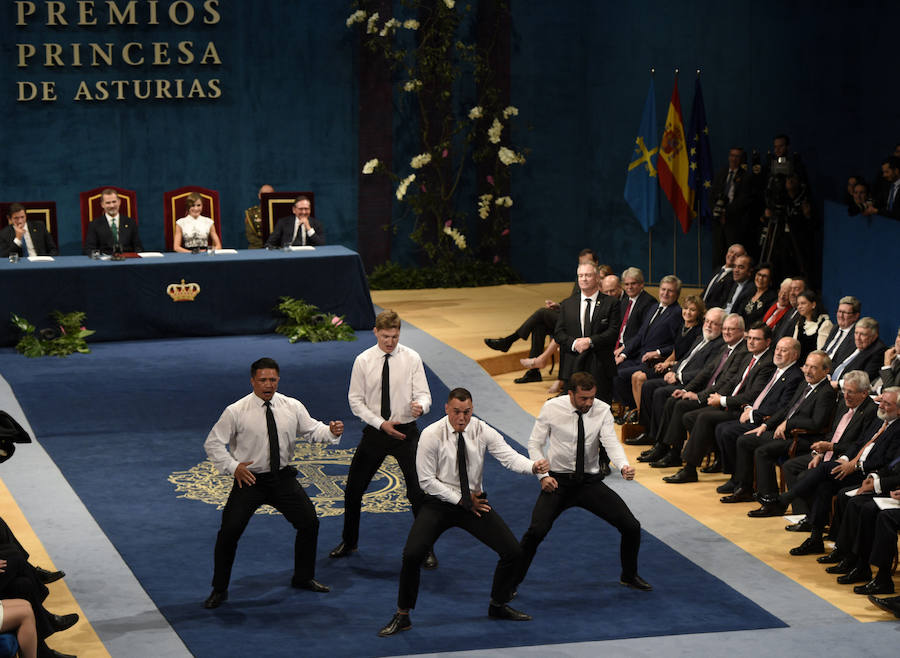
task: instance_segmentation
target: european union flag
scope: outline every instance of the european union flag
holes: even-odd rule
[[[688,184],[694,195],[693,207],[701,223],[708,221],[712,216],[709,200],[709,192],[713,175],[712,161],[708,127],[699,76],[696,80],[689,134],[688,138],[690,167]]]
[[[659,190],[656,166],[658,151],[654,84],[652,76],[638,134],[634,142],[634,149],[628,167],[624,196],[644,230],[648,231],[658,218],[658,194]]]

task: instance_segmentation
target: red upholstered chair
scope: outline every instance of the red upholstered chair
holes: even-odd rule
[[[52,201],[31,201],[27,202],[18,202],[25,208],[28,221],[42,221],[57,245],[59,244],[57,222],[56,203]],[[13,202],[1,202],[0,207],[0,227],[5,226],[7,222],[8,208]]]
[[[208,217],[213,220],[216,232],[224,246],[221,228],[219,193],[213,190],[197,186],[186,186],[164,193],[164,218],[165,248],[170,251],[174,249],[173,241],[176,221],[187,214],[186,202],[187,196],[193,193],[199,194],[203,201],[202,215]]]
[[[311,216],[315,217],[315,208],[314,193],[309,191],[279,191],[271,193],[264,193],[261,197],[261,232],[263,243],[268,239],[278,219],[285,217],[292,216],[292,209],[294,201],[298,196],[305,196],[310,200]]]
[[[83,245],[86,237],[88,226],[93,219],[103,216],[104,212],[101,203],[101,192],[106,189],[114,189],[121,200],[120,213],[138,222],[138,216],[136,192],[115,186],[107,185],[83,192],[79,194],[81,212],[82,240]]]

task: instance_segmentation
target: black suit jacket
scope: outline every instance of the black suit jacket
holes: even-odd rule
[[[882,380],[883,388],[887,388],[892,386],[896,386],[900,381],[900,359],[895,358],[890,367],[883,367],[878,371]]]
[[[704,290],[704,294],[703,299],[707,309],[714,307],[720,307],[724,304],[723,299],[732,286],[733,282],[732,269],[728,268],[726,273],[718,280],[714,283],[707,284],[707,286]],[[724,266],[712,276],[715,277],[721,269],[725,269]]]
[[[880,474],[885,472],[889,465],[900,456],[900,421],[895,420],[874,443],[872,449],[866,457],[863,467],[865,473],[875,472]],[[851,460],[855,458],[868,442],[879,430],[884,422],[876,416],[872,422],[868,425],[847,456]]]
[[[591,317],[591,348],[580,354],[571,351],[574,340],[582,336],[582,324],[583,310],[581,306],[581,295],[574,295],[560,302],[560,313],[554,333],[554,338],[559,345],[560,351],[569,354],[570,358],[565,359],[566,368],[564,372],[561,363],[560,378],[567,379],[573,372],[584,371],[589,372],[596,378],[598,388],[597,397],[607,401],[611,400],[612,390],[612,380],[616,373],[616,366],[613,353],[620,326],[619,304],[616,299],[599,293]]]
[[[879,372],[884,362],[884,353],[887,347],[880,339],[876,339],[869,347],[857,354],[841,372],[841,377],[853,370],[862,370],[868,374],[870,381],[874,381],[879,376]],[[841,362],[836,362],[832,361],[832,372],[839,366]],[[851,354],[856,348],[855,343]]]
[[[796,411],[786,422],[786,433],[796,429],[803,429],[809,432],[805,439],[810,442],[818,440],[826,434],[831,424],[836,403],[837,396],[826,377],[818,383],[814,391],[805,398]],[[768,430],[774,431],[780,424],[786,420],[788,412],[807,393],[808,387],[805,383],[797,388],[789,403],[768,419],[765,423]]]
[[[848,330],[843,340],[832,358],[832,369],[838,365],[855,350],[854,333],[856,322]],[[827,348],[830,344],[839,330],[839,326],[835,323],[826,340],[823,349]]]
[[[803,372],[798,364],[794,364],[784,371],[763,399],[754,413],[753,419],[759,423],[766,421],[764,419],[773,415],[790,403],[799,385],[804,382]],[[741,394],[727,398],[726,403],[728,409],[736,410],[741,408],[744,404],[753,405],[761,390],[752,398],[746,394]],[[763,390],[774,374],[774,370],[769,372],[769,378],[763,384]]]
[[[52,237],[46,229],[44,222],[40,221],[27,221],[26,227],[31,237],[36,253],[31,255],[54,256],[58,255],[57,247]],[[15,229],[11,224],[0,230],[0,257],[8,257],[10,253],[17,253],[22,257],[23,251],[21,246],[15,244]]]
[[[778,322],[773,329],[772,344],[776,344],[778,340],[786,336],[791,336],[799,316],[795,308],[789,308]]]
[[[625,352],[627,360],[638,361],[644,353],[659,350],[661,358],[665,358],[672,352],[676,335],[683,323],[680,304],[674,303],[663,309],[650,325],[650,321],[656,313],[658,306],[651,306],[646,314],[646,318],[637,335],[629,341],[625,342]]]
[[[89,255],[92,250],[100,250],[106,253],[114,252],[113,235],[105,214],[93,220],[89,225],[85,241],[84,254]],[[139,236],[137,221],[120,214],[118,226],[119,242],[122,252],[139,252],[144,250]]]
[[[302,244],[301,231],[298,230],[296,238],[292,241],[296,219],[294,215],[278,219],[274,229],[266,241],[266,246],[272,248],[281,248],[285,243],[289,242],[296,246]],[[311,226],[315,233],[307,236],[307,245],[314,246],[320,246],[325,244],[325,240],[324,231],[320,222],[311,216],[309,220]]]
[[[724,352],[730,349],[724,342],[719,352],[713,357],[709,359],[701,371],[685,386],[685,390],[699,394],[702,390],[707,395],[715,390],[715,384],[727,379],[731,373],[739,367],[742,359],[747,352],[746,341],[741,340],[734,348],[714,381],[712,378]]]
[[[759,358],[747,375],[746,379],[738,394],[733,396],[732,392],[740,383],[753,356],[747,351],[743,353],[736,367],[730,370],[725,378],[719,378],[714,388],[717,393],[726,396],[727,408],[732,411],[740,409],[744,404],[752,403],[771,378],[775,368],[773,361],[773,350],[770,348]],[[703,391],[698,396],[701,403],[705,404],[710,391]]]
[[[681,383],[687,383],[692,381],[706,366],[710,360],[715,360],[716,356],[721,354],[721,350],[724,344],[722,337],[720,336],[709,342],[698,352],[692,357],[681,373],[680,379]],[[676,373],[680,362],[676,362],[674,369]],[[697,340],[703,340],[701,335]]]
[[[640,330],[644,323],[648,310],[654,309],[659,301],[645,290],[642,290],[636,299],[634,306],[628,318],[623,337],[623,343],[628,344],[628,341],[634,338]],[[624,318],[630,299],[625,295],[620,303],[620,318]],[[621,330],[621,319],[618,329]]]
[[[846,454],[851,460],[856,453],[850,454],[864,429],[869,426],[876,417],[878,406],[870,397],[866,397],[855,411],[839,440],[831,447],[834,453],[833,459]],[[848,409],[842,397],[837,405],[831,431],[825,440],[830,440],[842,418],[846,413]]]

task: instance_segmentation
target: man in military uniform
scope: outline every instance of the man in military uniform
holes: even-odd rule
[[[249,249],[259,249],[263,247],[263,243],[261,227],[261,204],[258,204],[245,210],[245,229]],[[264,184],[259,188],[258,197],[261,201],[262,194],[275,192],[274,188],[268,184]]]

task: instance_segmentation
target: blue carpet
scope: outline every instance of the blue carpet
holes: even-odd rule
[[[12,386],[39,439],[157,605],[193,653],[198,656],[289,655],[381,655],[477,649],[676,634],[783,627],[784,623],[644,531],[639,573],[656,587],[650,594],[619,587],[618,533],[585,511],[572,509],[561,517],[540,550],[515,605],[536,616],[531,624],[495,622],[485,617],[495,554],[459,530],[448,531],[435,547],[442,566],[435,572],[424,572],[412,631],[385,640],[374,635],[394,611],[401,552],[411,520],[410,513],[364,514],[359,552],[346,560],[330,561],[326,552],[340,540],[341,516],[322,517],[317,578],[333,587],[327,596],[290,589],[293,531],[279,515],[258,514],[249,525],[239,547],[228,603],[214,612],[201,609],[212,573],[212,549],[221,516],[214,506],[177,489],[170,479],[176,472],[203,472],[203,439],[225,406],[249,392],[249,364],[261,355],[273,356],[282,366],[281,392],[300,398],[318,419],[342,418],[348,426],[338,451],[354,448],[361,428],[348,410],[346,389],[353,357],[375,341],[371,333],[361,332],[357,343],[291,344],[277,335],[95,344],[92,355],[30,361],[7,350],[0,351],[0,371]],[[484,474],[490,500],[518,537],[526,529],[538,487],[532,478],[510,473],[489,458]],[[425,423],[440,418],[448,388],[428,371],[435,406]],[[347,467],[329,463],[318,470],[333,476]]]

